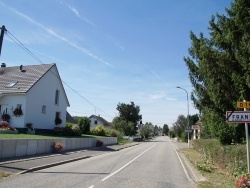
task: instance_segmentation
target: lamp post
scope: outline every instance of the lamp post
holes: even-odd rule
[[[187,110],[188,110],[187,114],[187,118],[188,130],[190,128],[189,125],[189,106],[188,93],[185,89],[178,86],[175,88],[181,89],[185,91],[187,95]],[[189,130],[188,133],[188,148],[190,148],[189,135]]]

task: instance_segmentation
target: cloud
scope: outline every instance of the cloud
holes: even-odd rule
[[[81,15],[78,10],[74,7],[70,5],[65,2],[61,1],[59,1],[60,3],[66,5],[70,10],[71,11],[79,18],[86,23],[91,25],[91,26],[95,27],[97,26],[86,17],[85,16],[81,16]]]
[[[158,74],[153,71],[153,70],[148,68],[145,64],[143,64],[146,69],[150,72],[158,79],[162,81],[162,80]]]
[[[84,54],[108,66],[112,67],[113,66],[109,63],[105,61],[101,58],[95,55],[88,50],[84,48],[79,46],[73,42],[66,38],[60,35],[51,29],[36,21],[30,17],[22,13],[11,7],[7,7],[16,14],[22,17],[28,21],[39,27],[47,32],[51,35],[62,41],[63,41],[69,45],[77,49],[83,53]],[[7,6],[2,3],[0,4],[4,5],[6,8]]]

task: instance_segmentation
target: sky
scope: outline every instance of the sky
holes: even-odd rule
[[[67,110],[73,116],[84,116],[99,115],[111,122],[119,113],[116,109],[119,103],[130,104],[131,101],[140,107],[143,123],[148,122],[161,127],[167,123],[170,128],[177,119],[179,115],[198,114],[190,98],[191,93],[193,89],[189,79],[187,68],[183,58],[188,56],[188,49],[191,45],[190,30],[197,35],[201,32],[209,37],[208,27],[212,15],[218,14],[226,14],[225,8],[230,8],[231,0],[105,0],[45,0],[41,1],[25,0],[0,0],[0,26],[5,25],[8,32],[5,34],[0,59],[0,63],[4,63],[8,66],[47,64],[56,63],[61,78],[70,104]],[[15,40],[18,40],[25,49],[21,48]],[[177,85],[183,89],[176,89]]]

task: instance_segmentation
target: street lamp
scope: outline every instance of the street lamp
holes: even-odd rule
[[[185,91],[187,95],[187,110],[188,110],[187,114],[187,118],[188,130],[190,128],[189,125],[189,106],[188,93],[185,89],[178,86],[175,88],[181,89]],[[189,130],[188,133],[188,148],[190,148],[189,137]]]

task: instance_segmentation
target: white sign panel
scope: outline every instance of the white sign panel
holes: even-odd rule
[[[227,111],[226,114],[227,122],[230,123],[250,123],[250,111],[237,111],[231,112],[233,111]]]

